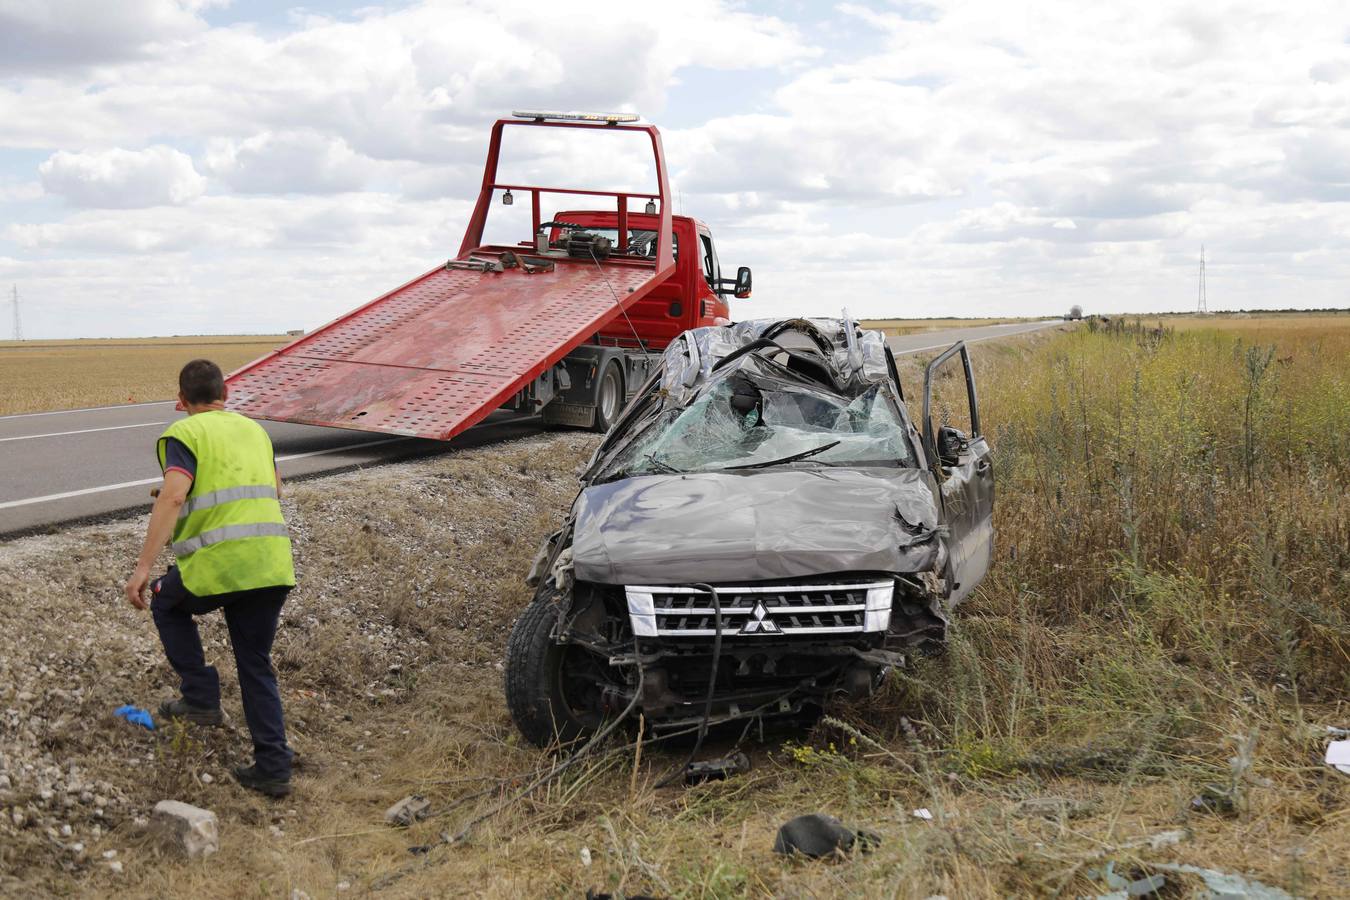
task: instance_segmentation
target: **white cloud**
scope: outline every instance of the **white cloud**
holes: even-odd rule
[[[67,67],[80,68],[147,55],[154,42],[182,38],[204,29],[204,22],[196,15],[200,10],[220,3],[209,0],[115,0],[111,2],[80,0],[0,0],[0,72],[22,73],[53,72]]]
[[[180,297],[227,306],[231,320],[326,319],[443,258],[457,246],[469,200],[476,194],[490,121],[517,106],[640,110],[656,123],[680,117],[664,136],[680,205],[713,226],[724,267],[755,266],[756,299],[735,307],[739,315],[834,311],[999,314],[1060,311],[1090,295],[1089,308],[1185,308],[1193,302],[1194,260],[1203,241],[1211,258],[1210,305],[1345,304],[1350,226],[1350,59],[1341,0],[1311,0],[1294,13],[1272,0],[1115,6],[1055,0],[839,6],[829,17],[814,4],[782,5],[775,19],[729,1],[694,0],[660,11],[621,3],[589,17],[572,6],[508,0],[415,3],[342,17],[295,13],[288,27],[206,27],[199,2],[43,3],[0,0],[0,44],[21,42],[0,65],[0,147],[22,162],[0,172],[6,227],[0,234],[0,282],[20,276],[61,295],[106,298],[107,313],[66,317],[94,329],[162,330],[165,315],[185,315]],[[632,188],[651,179],[643,156],[553,135],[507,145],[507,163],[544,182]],[[66,204],[33,196],[35,180]]]
[[[77,153],[62,150],[55,153],[38,167],[43,187],[48,193],[58,195],[74,206],[124,209],[183,204],[200,195],[206,182],[197,172],[189,155],[171,147],[156,145],[136,152],[117,148],[107,150]]]
[[[324,136],[312,131],[265,132],[240,141],[232,139],[216,139],[208,147],[205,160],[205,170],[222,181],[230,189],[239,193],[330,193],[360,190],[376,172],[373,161],[354,152],[342,138]]]
[[[355,21],[313,20],[300,30],[277,37],[245,28],[211,29],[154,46],[148,58],[101,69],[94,92],[87,83],[37,79],[19,89],[0,87],[0,142],[23,147],[98,142],[139,145],[169,136],[249,137],[258,133],[308,129],[343,138],[354,151],[379,159],[412,159],[430,163],[481,155],[483,122],[519,106],[659,110],[675,70],[693,64],[729,70],[784,65],[813,55],[796,29],[775,19],[728,10],[720,0],[689,0],[655,18],[648,7],[620,4],[607,8],[603,16],[580,15],[574,6],[510,0],[459,3],[423,3],[391,11],[371,11]]]

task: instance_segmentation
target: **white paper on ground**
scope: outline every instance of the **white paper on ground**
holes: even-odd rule
[[[1350,740],[1332,741],[1328,746],[1325,759],[1326,763],[1336,768],[1343,773],[1350,775]]]

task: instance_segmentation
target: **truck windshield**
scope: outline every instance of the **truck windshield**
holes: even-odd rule
[[[781,466],[910,466],[915,464],[904,425],[890,398],[875,385],[852,400],[830,393],[779,386],[761,389],[745,377],[735,376],[722,381],[688,407],[664,413],[612,460],[600,480],[647,474],[767,468]]]

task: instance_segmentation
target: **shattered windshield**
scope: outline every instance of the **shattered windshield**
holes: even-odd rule
[[[888,395],[876,384],[853,398],[782,382],[765,385],[738,373],[720,381],[685,408],[665,411],[612,460],[600,477],[605,480],[636,475],[682,472],[702,472],[790,465],[858,466],[863,465],[909,466],[914,464],[904,425]]]

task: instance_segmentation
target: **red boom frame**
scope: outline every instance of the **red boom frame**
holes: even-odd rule
[[[459,251],[459,257],[464,258],[480,247],[488,213],[496,189],[527,192],[531,194],[532,234],[537,234],[541,225],[540,198],[541,193],[552,193],[615,197],[617,202],[619,249],[626,247],[628,199],[632,197],[656,200],[659,204],[660,221],[657,239],[656,271],[661,278],[673,264],[672,236],[672,214],[670,209],[668,179],[660,133],[654,126],[639,126],[577,122],[513,119],[499,119],[493,125],[481,189]],[[633,192],[599,191],[497,183],[497,174],[504,126],[594,129],[613,131],[641,132],[648,135],[652,145],[658,189],[658,194]]]

